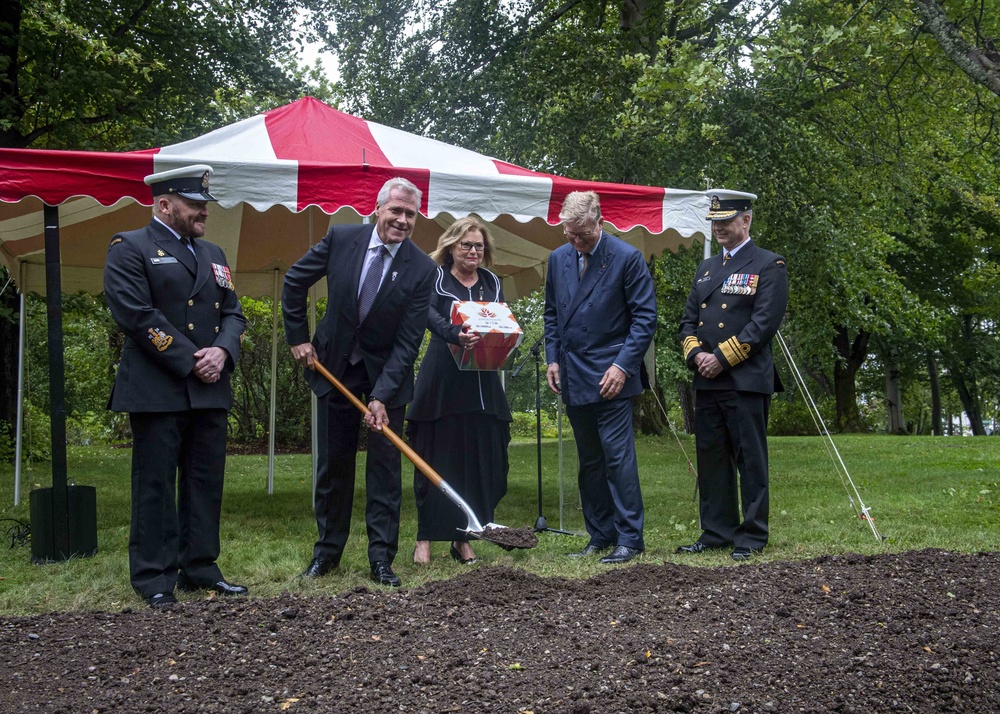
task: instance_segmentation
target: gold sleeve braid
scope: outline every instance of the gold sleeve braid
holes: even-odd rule
[[[682,346],[685,360],[686,360],[691,352],[696,348],[701,347],[697,337],[690,335],[684,339]]]
[[[735,335],[719,345],[723,358],[727,361],[730,366],[734,366],[748,359],[751,349],[749,344],[739,342]]]

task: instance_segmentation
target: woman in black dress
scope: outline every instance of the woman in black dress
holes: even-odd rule
[[[496,505],[506,493],[511,414],[498,374],[490,371],[462,371],[457,368],[449,344],[471,349],[481,338],[466,326],[452,325],[451,314],[454,301],[503,302],[500,278],[482,266],[492,265],[493,241],[486,226],[474,217],[459,219],[440,237],[437,248],[430,256],[439,265],[427,323],[433,335],[417,376],[415,394],[407,414],[409,444],[462,496],[483,524],[492,521]],[[414,487],[418,516],[417,538],[414,551],[414,562],[424,564],[431,560],[431,541],[451,541],[450,554],[456,560],[470,565],[477,559],[466,534],[459,531],[467,526],[466,515],[421,473],[414,470]]]

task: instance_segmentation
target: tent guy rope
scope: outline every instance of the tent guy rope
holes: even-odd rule
[[[878,530],[872,516],[870,507],[866,506],[838,450],[813,398],[812,397],[784,339],[779,330],[776,335],[779,346],[789,365],[797,385],[805,397],[812,417],[820,436],[824,438],[824,444],[832,460],[852,506],[858,518],[865,521],[869,526],[875,538],[880,542],[886,539]]]

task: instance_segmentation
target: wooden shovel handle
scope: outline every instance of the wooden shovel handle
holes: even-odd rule
[[[441,488],[443,478],[421,457],[417,453],[386,425],[383,425],[381,432],[437,487]],[[357,408],[365,415],[369,414],[370,410],[317,360],[313,358],[313,368],[328,380]]]

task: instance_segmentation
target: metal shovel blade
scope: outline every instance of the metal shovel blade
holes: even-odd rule
[[[471,508],[459,495],[433,468],[396,434],[387,426],[383,425],[382,432],[426,477],[463,511],[467,519],[466,529],[457,529],[472,537],[494,543],[505,549],[524,548],[533,548],[539,542],[531,529],[515,529],[489,522],[484,528]],[[364,414],[369,414],[369,409],[318,361],[313,359],[313,368],[321,374],[357,408]]]

